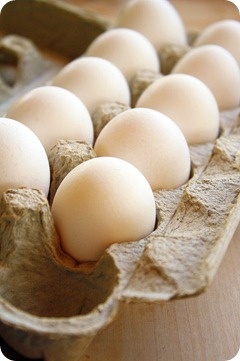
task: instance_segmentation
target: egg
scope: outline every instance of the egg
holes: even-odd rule
[[[1,171],[0,184],[0,196],[2,196],[4,192],[11,188],[25,187],[38,189],[43,191],[47,197],[49,191],[50,179],[50,171],[48,159],[44,148],[37,136],[26,126],[12,119],[1,117],[0,120],[0,167]]]
[[[53,86],[41,86],[31,90],[18,99],[8,110],[6,114],[7,117],[14,119],[28,126],[39,138],[48,154],[53,147],[57,144],[58,140],[65,140],[69,139],[86,141],[92,144],[93,142],[93,125],[90,114],[84,104],[76,95],[65,89]]]
[[[194,47],[209,44],[215,44],[223,47],[231,53],[240,66],[240,25],[239,21],[231,19],[225,19],[213,23],[207,26],[199,35],[194,43]]]
[[[218,106],[215,98],[209,88],[200,80],[190,75],[184,74],[172,74],[160,78],[153,82],[142,94],[136,103],[136,107],[144,108],[149,108],[157,110],[163,113],[173,120],[181,129],[189,145],[190,144],[196,144],[210,142],[214,141],[218,135],[219,131],[219,120],[220,118]]]
[[[119,68],[129,82],[139,70],[146,69],[159,72],[160,68],[160,64],[157,52],[150,41],[142,34],[132,29],[119,28],[117,29],[111,29],[100,35],[91,43],[86,52],[86,56],[92,56],[101,57],[110,61]]]
[[[237,107],[240,101],[240,69],[238,64],[230,52],[218,45],[203,45],[192,49],[178,61],[172,70],[172,73],[182,73],[191,75],[196,77],[206,84],[212,92],[216,99],[220,110],[225,110]]]
[[[187,45],[187,39],[185,27],[179,14],[173,5],[168,0],[129,0],[122,8],[117,18],[116,27],[129,28],[136,30],[146,36],[152,43],[157,51],[158,53],[162,46],[169,43],[183,45]]]
[[[134,166],[123,160],[117,158],[107,157],[90,159],[76,167],[64,178],[57,191],[52,204],[52,213],[57,231],[60,237],[62,249],[79,262],[92,261],[97,261],[102,255],[107,247],[114,243],[128,242],[137,241],[147,236],[154,230],[156,218],[156,210],[154,197],[148,182],[145,178]]]
[[[107,102],[116,101],[130,106],[130,90],[126,79],[118,67],[108,60],[98,57],[83,56],[72,61],[63,67],[57,75],[52,79],[51,84],[57,86],[67,89],[80,98],[87,108],[90,114],[91,115],[98,106]]]
[[[117,157],[125,160],[137,167],[147,179],[150,185],[153,190],[176,188],[187,182],[190,174],[190,157],[188,145],[182,132],[178,126],[167,116],[155,110],[146,108],[135,108],[124,111],[116,116],[103,128],[98,137],[94,146],[94,149],[98,157],[107,156]]]

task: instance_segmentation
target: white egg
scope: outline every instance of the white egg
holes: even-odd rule
[[[47,197],[49,191],[50,177],[50,172],[48,159],[45,150],[37,136],[26,126],[14,120],[7,118],[0,118],[0,167],[1,171],[0,184],[0,196],[10,188],[17,188],[22,187],[33,188],[42,190]]]
[[[100,133],[96,141],[94,149],[98,157],[107,156],[118,157],[129,162],[138,168],[143,174],[149,182],[153,190],[164,188],[177,188],[188,181],[190,172],[190,158],[189,149],[185,138],[179,127],[167,116],[153,109],[141,108],[134,108],[123,112],[114,117],[103,129]]]
[[[80,262],[89,261],[96,261],[100,258],[107,247],[114,243],[137,241],[147,236],[154,230],[156,218],[156,212],[154,196],[148,182],[140,172],[132,165],[120,159],[108,157],[95,158],[85,162],[73,169],[64,179],[57,191],[53,201],[52,212],[55,224],[61,240],[61,245],[64,251]]]
[[[120,69],[128,81],[140,70],[145,69],[158,72],[160,69],[160,64],[158,55],[152,43],[142,34],[132,29],[120,28],[116,29],[112,29],[100,35],[91,43],[86,52],[86,56],[92,56],[101,57],[110,61]]]
[[[69,90],[79,97],[87,107],[87,108],[91,115],[97,107],[107,102],[119,102],[128,105],[130,104],[130,90],[126,79],[118,67],[113,64],[108,60],[97,57],[84,56],[74,60],[63,67],[63,68],[55,77],[52,81],[52,85],[62,87]]]
[[[173,5],[168,0],[130,0],[123,7],[118,16],[116,27],[129,28],[136,30],[146,36],[152,43],[157,51],[159,52],[162,46],[169,43],[183,45],[187,45],[187,39],[185,27],[179,14]]]
[[[34,132],[39,138],[48,154],[52,147],[54,147],[60,139],[68,140],[69,139],[86,141],[92,144],[93,142],[93,124],[89,113],[86,107],[78,97],[69,91],[60,87],[50,86],[42,86],[29,91],[13,104],[8,110],[6,116],[16,120],[24,124],[34,131]]]
[[[234,57],[240,66],[240,22],[236,20],[230,19],[225,19],[213,23],[207,26],[199,35],[194,43],[194,46],[199,46],[209,44],[215,44],[223,47],[231,53]]]
[[[157,110],[163,113],[173,120],[181,129],[189,145],[190,144],[204,143],[214,141],[218,135],[219,131],[219,109],[215,98],[209,88],[200,80],[190,75],[182,74],[171,74],[160,78],[153,82],[141,95],[137,102],[136,107],[144,108],[149,108]]]
[[[232,54],[222,47],[218,45],[203,45],[192,49],[178,61],[172,70],[172,73],[185,73],[196,77],[206,84],[212,92],[216,99],[220,110],[224,110],[234,108],[238,106],[240,101],[240,69],[238,64]]]

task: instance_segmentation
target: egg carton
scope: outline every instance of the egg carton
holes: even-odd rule
[[[82,142],[60,141],[53,150],[49,157],[52,174],[51,195],[48,201],[41,191],[23,188],[18,190],[12,189],[5,193],[0,203],[0,335],[12,348],[27,357],[49,361],[77,361],[98,332],[112,322],[117,314],[119,302],[134,302],[159,303],[198,295],[207,290],[211,284],[240,220],[240,155],[240,108],[221,113],[219,138],[215,142],[190,147],[192,167],[191,177],[187,183],[174,190],[159,190],[154,192],[157,211],[156,229],[147,237],[137,242],[111,245],[98,262],[79,264],[62,252],[51,214],[50,203],[62,177],[78,164],[94,156],[92,149]],[[97,15],[54,1],[36,0],[16,0],[5,7],[1,17],[1,33],[0,54],[5,59],[16,65],[20,74],[13,86],[10,82],[0,84],[1,110],[2,114],[16,98],[29,89],[42,84],[60,69],[62,63],[45,58],[35,45],[43,49],[48,47],[69,59],[80,55],[96,35],[107,29],[109,24]],[[78,25],[85,29],[97,28],[87,40],[82,38],[82,31],[69,43],[72,31]],[[63,31],[67,39],[55,49],[51,48],[55,36],[62,38]],[[52,32],[50,18],[60,30],[57,36]],[[76,55],[76,42],[82,44]],[[43,19],[46,27],[42,27]]]

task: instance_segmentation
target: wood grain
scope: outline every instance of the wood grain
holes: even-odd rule
[[[240,261],[240,225],[236,231],[231,243],[211,287],[206,293],[194,298],[172,302],[165,304],[130,304],[122,303],[116,320],[96,337],[80,361],[114,361],[222,361],[229,360],[235,356],[240,346],[240,315],[239,311],[240,279],[239,265]],[[210,23],[223,18],[230,18],[239,19],[238,9],[228,1],[186,0],[171,0],[181,14],[186,26],[190,29],[194,28],[201,29]],[[68,0],[73,3],[100,9],[108,16],[113,18],[124,1],[111,1],[111,7],[108,1],[92,1]]]
[[[240,317],[239,308],[240,286],[239,258],[240,250],[240,227],[238,227],[215,279],[210,289],[204,294],[195,298],[170,302],[165,304],[122,304],[117,319],[106,329],[96,336],[89,348],[80,361],[102,361],[106,360],[117,361],[216,361],[225,361],[234,357],[240,347]]]
[[[116,320],[96,337],[79,361],[106,361],[192,361],[224,361],[233,358],[239,349],[240,341],[240,316],[239,312],[240,280],[239,264],[240,256],[240,225],[236,232],[210,289],[199,297],[159,304],[130,304],[122,302]],[[209,23],[221,18],[238,18],[238,13],[234,5],[226,1],[171,0],[182,16],[187,27],[201,29]],[[124,1],[92,1],[70,0],[67,2],[89,7],[102,13],[109,17],[114,18]]]

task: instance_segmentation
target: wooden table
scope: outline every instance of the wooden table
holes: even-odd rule
[[[226,0],[170,0],[180,14],[187,28],[197,28],[201,29],[207,25],[219,19],[228,18],[239,19],[239,12],[234,4]],[[74,5],[81,6],[97,11],[110,18],[114,19],[117,15],[122,6],[128,1],[126,0],[61,0]]]
[[[205,294],[190,299],[174,301],[164,304],[128,304],[122,303],[115,321],[95,337],[93,341],[79,361],[226,361],[234,357],[240,346],[240,314],[239,310],[240,288],[240,225],[239,225],[212,285]],[[210,23],[219,19],[228,18],[239,19],[239,13],[234,4],[224,0],[171,0],[173,4],[179,12],[187,28],[192,29],[201,29]],[[80,6],[84,6],[96,10],[109,17],[114,19],[123,3],[127,0],[104,0],[61,0]]]
[[[121,304],[119,312],[115,321],[95,338],[80,361],[186,361],[225,361],[234,357],[239,349],[240,345],[240,313],[239,309],[240,289],[240,225],[236,231],[228,250],[212,285],[206,293],[194,298],[163,304]],[[212,22],[225,18],[231,18],[239,20],[239,13],[235,5],[227,1],[221,0],[210,1],[206,0],[171,0],[173,4],[181,15],[186,27],[190,29],[201,29]],[[69,0],[68,2],[84,6],[100,11],[106,16],[115,17],[121,6],[125,1],[105,1]]]
[[[240,225],[236,232],[212,285],[206,293],[195,298],[171,302],[163,305],[157,304],[122,304],[117,318],[111,325],[95,338],[80,361],[199,361],[225,361],[234,357],[240,346],[240,314],[239,310],[240,288],[240,273],[239,269],[240,259]]]

